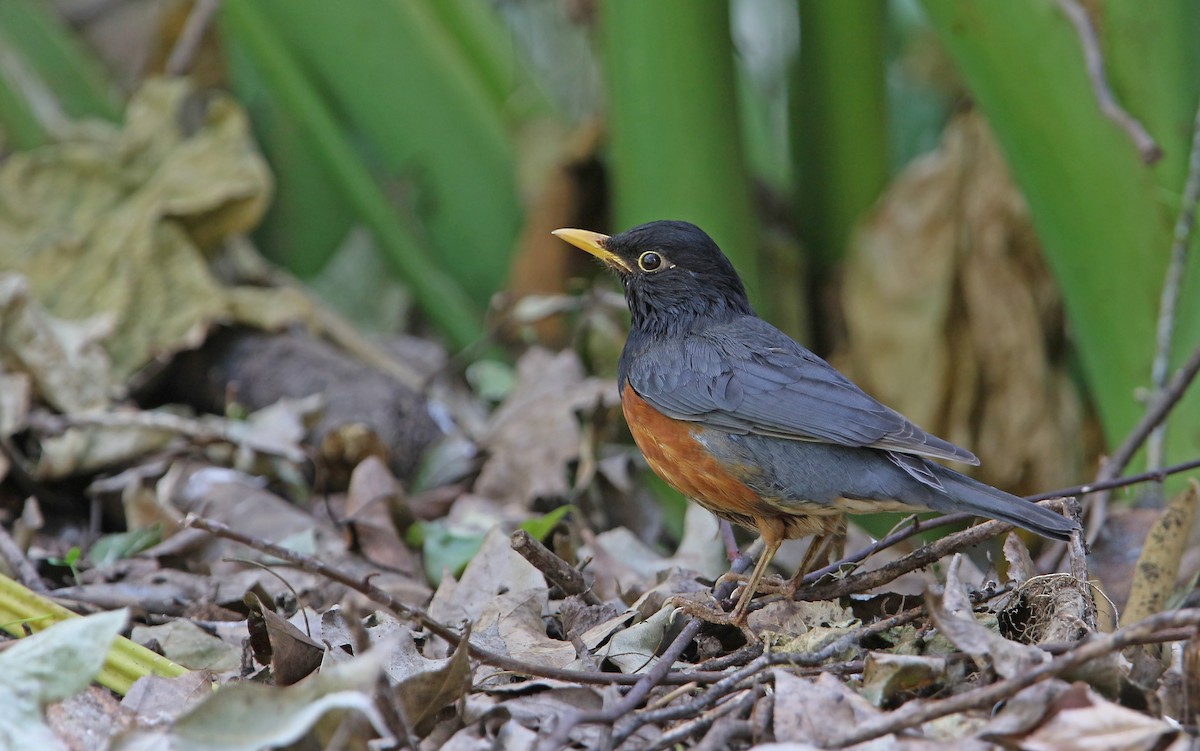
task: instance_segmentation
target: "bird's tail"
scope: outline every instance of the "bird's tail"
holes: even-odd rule
[[[1037,504],[1012,495],[932,462],[927,462],[929,466],[945,488],[946,494],[930,493],[938,499],[930,499],[929,506],[935,510],[945,513],[966,512],[1004,521],[1048,538],[1067,540],[1072,532],[1080,528],[1078,523]]]

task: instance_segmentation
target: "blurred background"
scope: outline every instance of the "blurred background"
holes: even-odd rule
[[[982,456],[981,478],[1022,494],[1088,480],[1102,454],[1122,442],[1152,394],[1159,306],[1181,202],[1200,84],[1200,5],[1190,0],[1083,2],[1106,73],[1104,87],[1145,129],[1162,153],[1155,159],[1101,110],[1079,30],[1062,2],[934,0],[461,0],[1,0],[0,5],[0,151],[8,165],[0,195],[0,264],[28,273],[54,257],[54,271],[33,285],[51,311],[71,318],[98,310],[77,303],[118,268],[167,262],[130,252],[130,237],[109,226],[103,267],[75,280],[84,256],[47,257],[44,244],[67,233],[60,217],[115,188],[98,186],[95,157],[76,147],[72,177],[48,178],[46,149],[56,143],[106,143],[120,185],[142,179],[167,152],[152,146],[174,127],[184,134],[225,117],[213,143],[247,128],[253,136],[219,173],[220,158],[198,151],[175,174],[221,199],[164,199],[151,214],[177,218],[211,263],[231,238],[242,238],[363,331],[437,341],[483,397],[499,401],[512,388],[516,355],[534,343],[577,350],[590,372],[612,375],[623,336],[623,307],[614,282],[548,232],[565,225],[612,233],[659,217],[691,220],[710,232],[746,278],[757,310],[924,427]],[[99,295],[104,300],[135,299],[149,284],[158,306],[123,318],[166,319],[190,297],[216,299],[186,269]],[[1200,341],[1200,263],[1185,265],[1166,360],[1169,373]],[[1200,454],[1200,398],[1193,393],[1175,411],[1157,466]],[[141,374],[160,352],[186,350],[205,338],[183,324],[165,346],[108,345],[120,374]],[[202,320],[271,321],[283,316],[240,297]],[[147,116],[166,101],[178,118]],[[19,215],[49,222],[14,228]]]

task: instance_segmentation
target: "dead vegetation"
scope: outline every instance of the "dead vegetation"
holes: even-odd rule
[[[716,521],[695,506],[677,516],[664,512],[621,428],[613,381],[590,373],[576,352],[528,348],[512,367],[484,357],[462,367],[434,344],[410,338],[373,343],[263,264],[239,238],[263,210],[269,183],[234,104],[217,96],[198,103],[183,84],[158,82],[142,90],[125,130],[88,134],[0,166],[4,274],[0,276],[0,488],[5,520],[0,548],[10,578],[0,600],[8,632],[45,631],[0,653],[9,698],[0,725],[14,747],[131,748],[643,748],[1187,748],[1196,726],[1200,612],[1193,604],[1195,483],[1162,514],[1111,513],[1090,562],[1081,541],[1035,549],[1003,522],[982,522],[922,544],[919,534],[968,520],[907,520],[876,542],[857,532],[848,557],[811,576],[795,601],[762,596],[743,631],[706,625],[681,613],[680,600],[727,604],[734,588]],[[1014,193],[955,188],[985,205],[963,209],[1002,217],[919,231],[913,241],[941,253],[932,316],[912,329],[939,333],[877,362],[911,374],[915,352],[948,382],[921,388],[948,401],[903,409],[944,418],[950,439],[988,446],[1011,481],[1045,489],[1047,477],[1077,478],[1083,449],[1060,439],[1080,432],[1080,407],[1049,347],[1018,359],[1019,343],[1043,334],[1059,314],[1048,285],[1017,277],[1043,278],[1027,249],[1008,242],[1029,232]],[[582,309],[582,350],[595,352],[616,329],[608,296],[597,294],[546,309]],[[864,362],[858,321],[879,298],[852,269],[846,289],[850,361]],[[939,157],[954,176],[969,142],[994,169],[995,155],[968,122]],[[1023,291],[1016,323],[989,319],[997,295]],[[965,225],[990,227],[967,261],[958,257]],[[55,603],[83,613],[126,610],[128,615],[70,619]],[[109,688],[86,687],[109,653]],[[887,235],[890,203],[866,232]],[[1047,501],[1078,514],[1073,499]]]

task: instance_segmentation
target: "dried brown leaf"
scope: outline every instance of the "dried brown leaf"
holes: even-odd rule
[[[5,436],[22,427],[30,398],[30,383],[45,403],[63,412],[82,411],[103,406],[115,390],[109,359],[100,342],[111,333],[113,316],[102,313],[80,320],[63,320],[48,312],[31,293],[29,281],[19,273],[0,273],[0,360],[15,374],[5,375],[5,386],[15,390],[6,395],[0,409]],[[2,257],[0,249],[0,266],[7,266]]]
[[[1148,535],[1135,569],[1129,600],[1121,618],[1123,624],[1135,623],[1163,610],[1169,598],[1175,590],[1181,562],[1195,523],[1197,507],[1200,502],[1200,484],[1192,477],[1186,490],[1173,498]]]
[[[320,666],[325,651],[324,647],[264,604],[256,593],[248,592],[243,600],[248,610],[247,626],[249,633],[249,642],[255,658],[261,664],[271,667],[275,685],[284,686],[294,684],[309,675]]]
[[[613,406],[619,401],[612,381],[586,376],[578,356],[568,349],[556,354],[535,347],[522,356],[517,365],[517,379],[513,390],[491,418],[483,444],[491,455],[483,466],[474,491],[503,503],[526,508],[535,498],[565,496],[570,489],[566,465],[579,457],[582,436],[576,412],[597,405]]]
[[[398,701],[406,721],[418,734],[423,735],[428,732],[436,716],[444,707],[459,700],[472,688],[472,673],[468,645],[472,630],[468,627],[464,632],[464,637],[450,657],[436,665],[413,671],[394,686],[394,695]],[[411,636],[407,642],[411,646]]]
[[[798,677],[785,670],[775,670],[774,675],[775,684],[774,733],[777,741],[804,743],[823,748],[834,745],[845,731],[879,715],[879,711],[864,698],[852,690],[840,679],[827,673],[822,673],[815,679]]]
[[[1059,355],[1048,343],[1061,338],[1061,304],[1052,278],[1043,262],[1026,206],[981,115],[972,113],[952,120],[937,150],[912,162],[891,185],[851,242],[842,293],[848,337],[836,359],[863,388],[926,428],[974,450],[984,461],[979,477],[1005,487],[1046,488],[1070,483],[1082,465],[1077,437],[1082,419],[1079,399]]]
[[[1084,684],[1078,683],[1056,698],[1051,708],[1053,716],[1030,734],[1020,740],[1020,748],[1032,751],[1098,751],[1102,749],[1118,749],[1125,751],[1184,751],[1191,747],[1191,741],[1181,730],[1162,720],[1152,718],[1105,699]]]
[[[881,707],[900,694],[918,690],[945,678],[947,664],[944,658],[871,652],[867,657],[863,672],[861,694],[877,707]]]
[[[265,209],[270,189],[270,171],[253,145],[245,116],[230,97],[221,95],[198,96],[184,79],[149,81],[132,96],[123,132],[100,128],[78,129],[70,139],[32,152],[12,155],[0,169],[0,199],[8,209],[0,226],[0,264],[26,274],[37,298],[57,316],[79,319],[106,312],[115,318],[115,332],[105,342],[116,380],[121,381],[156,357],[199,344],[208,326],[229,312],[223,291],[208,271],[202,250],[223,237],[250,229]]]
[[[970,600],[963,585],[957,576],[962,554],[956,554],[948,567],[944,594],[939,594],[931,589],[926,592],[926,604],[939,632],[961,650],[972,656],[981,665],[987,657],[1000,677],[1009,678],[1049,659],[1049,655],[1037,648],[1011,641],[976,620]]]
[[[444,623],[453,624],[476,621],[491,601],[502,593],[541,590],[544,594],[547,588],[543,575],[524,558],[511,549],[508,536],[498,526],[487,533],[480,549],[472,559],[457,582],[450,577],[444,578],[428,607],[431,616]]]
[[[1008,580],[1019,587],[1038,573],[1028,549],[1016,531],[1009,533],[1005,538],[1003,549],[1004,555],[1008,565]]]

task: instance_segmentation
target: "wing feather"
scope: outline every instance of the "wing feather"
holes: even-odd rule
[[[658,342],[631,359],[626,374],[629,383],[643,399],[667,415],[735,433],[750,433],[787,439],[822,442],[879,449],[977,464],[979,460],[971,453],[922,430],[906,418],[869,396],[834,368],[766,322],[755,317],[746,317],[690,334],[681,340]]]

